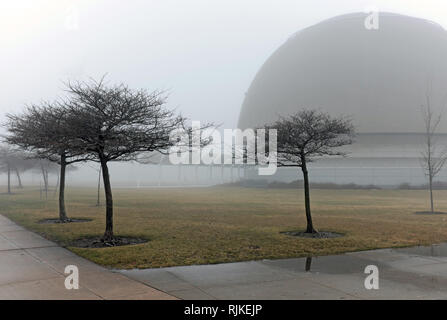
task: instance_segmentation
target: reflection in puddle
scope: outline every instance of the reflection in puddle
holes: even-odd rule
[[[311,267],[312,259],[312,257],[307,257],[305,263],[305,270],[306,272],[310,271]]]

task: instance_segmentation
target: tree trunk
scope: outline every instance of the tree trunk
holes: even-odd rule
[[[44,182],[44,189],[46,198],[47,200],[48,188],[48,175],[45,168],[41,164],[41,169]]]
[[[45,169],[46,184],[45,189],[45,195],[46,199],[48,199],[49,183],[49,174],[47,169]]]
[[[100,207],[100,190],[101,176],[102,170],[100,166],[98,178],[97,193],[97,201],[96,206]]]
[[[23,187],[21,177],[18,169],[16,168],[15,170],[18,182],[18,188],[23,189]]]
[[[301,164],[302,162],[302,167],[301,165],[304,180],[304,184],[305,204],[305,208],[307,223],[306,233],[314,233],[318,232],[314,229],[311,215],[310,200],[310,194],[309,185],[308,172],[305,159],[302,159]]]
[[[60,185],[60,172],[58,172],[57,175],[57,180],[55,186],[53,197],[54,199],[56,196],[57,192]]]
[[[7,174],[8,184],[7,186],[8,190],[8,194],[11,194],[11,169],[9,163],[7,169]]]
[[[64,222],[69,220],[68,219],[66,214],[65,203],[65,187],[66,167],[66,158],[65,154],[61,156],[60,167],[60,171],[59,192],[59,219]]]
[[[431,210],[432,214],[434,212],[434,208],[433,193],[433,180],[431,176],[429,178],[429,183],[430,199]]]
[[[113,203],[112,192],[109,173],[106,159],[101,159],[101,166],[103,178],[105,194],[106,202],[106,227],[105,232],[103,238],[104,241],[109,241],[113,240],[114,235],[113,234]]]
[[[41,171],[44,183],[44,189],[46,185],[46,181],[45,170],[43,166],[41,166]]]

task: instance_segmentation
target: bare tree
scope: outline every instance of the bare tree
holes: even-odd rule
[[[35,162],[28,158],[28,154],[25,153],[13,148],[6,144],[0,147],[0,171],[7,173],[7,185],[8,193],[11,193],[11,174],[15,173],[17,180],[18,184],[18,188],[23,188],[22,180],[20,173],[30,169],[35,166]]]
[[[35,166],[35,162],[27,158],[29,155],[25,153],[6,144],[1,146],[0,147],[0,171],[7,173],[7,189],[9,194],[12,194],[11,187],[11,174],[15,174],[17,178],[19,188],[23,188],[20,172],[28,170]]]
[[[267,125],[265,129],[277,129],[277,160],[278,166],[289,167],[297,167],[301,168],[304,180],[305,208],[307,223],[306,233],[316,233],[312,220],[310,202],[309,178],[307,164],[323,156],[339,156],[346,155],[338,147],[353,143],[354,129],[350,120],[343,117],[333,118],[329,114],[313,110],[303,110],[287,117],[282,117],[276,122],[271,125]]]
[[[100,166],[98,172],[98,176],[97,193],[97,199],[96,206],[98,206],[99,207],[101,203],[100,202],[100,194],[101,178],[101,174],[102,170]]]
[[[97,81],[68,83],[67,86],[70,97],[65,106],[65,112],[70,118],[71,133],[76,133],[72,138],[77,142],[73,149],[92,156],[94,161],[101,163],[103,183],[105,191],[106,211],[106,227],[102,240],[110,245],[115,245],[115,240],[113,230],[113,203],[112,190],[108,165],[109,161],[131,161],[136,160],[137,155],[142,152],[167,152],[169,148],[176,143],[169,138],[172,132],[185,125],[185,118],[166,108],[166,98],[160,91],[150,92],[143,90],[133,90],[123,84],[110,86],[106,85],[103,80]]]
[[[32,153],[27,156],[29,160],[34,162],[34,167],[33,165],[32,171],[42,176],[43,188],[41,188],[41,193],[44,192],[45,194],[45,198],[48,199],[49,183],[50,174],[58,174],[59,166],[55,163],[47,159],[38,158],[38,154]]]
[[[22,114],[14,115],[11,114],[7,115],[8,120],[7,127],[9,134],[5,139],[9,144],[15,145],[33,153],[35,157],[59,164],[60,165],[59,184],[59,218],[61,222],[69,222],[71,221],[67,216],[65,205],[65,187],[66,169],[68,165],[79,162],[85,161],[91,158],[83,152],[74,148],[76,141],[72,139],[73,135],[70,131],[74,128],[69,124],[69,120],[63,106],[63,102],[56,102],[54,103],[44,103],[40,105],[34,105],[27,107]],[[43,177],[45,192],[47,195],[49,186],[48,179],[48,168],[52,166],[41,159],[39,166]]]
[[[19,189],[23,189],[23,185],[22,181],[21,174],[22,173],[31,169],[36,165],[35,161],[33,159],[29,159],[29,156],[25,153],[22,152],[19,156],[14,164],[14,170],[17,178],[18,186]]]
[[[5,172],[7,175],[7,193],[11,195],[11,173],[14,169],[14,162],[16,158],[15,155],[15,151],[11,148],[5,145],[0,147],[0,171]]]
[[[432,105],[430,97],[430,89],[427,89],[425,96],[425,105],[420,106],[423,118],[425,129],[424,136],[425,134],[425,140],[424,151],[422,152],[421,165],[424,170],[429,182],[428,184],[430,197],[430,209],[432,213],[434,212],[433,185],[434,178],[438,175],[447,160],[447,148],[443,148],[443,150],[439,150],[439,144],[436,138],[436,133],[442,117],[441,113],[437,114],[436,115],[432,109]]]

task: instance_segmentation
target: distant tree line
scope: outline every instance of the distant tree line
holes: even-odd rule
[[[45,159],[41,159],[35,154],[23,151],[19,149],[11,147],[10,145],[5,144],[0,146],[0,173],[6,174],[7,178],[7,193],[12,195],[12,183],[13,177],[17,182],[17,188],[21,189],[25,186],[22,180],[22,174],[28,171],[39,173],[42,175],[43,186],[43,190],[48,191],[49,186],[48,179],[50,173],[57,173],[58,169],[57,166]]]

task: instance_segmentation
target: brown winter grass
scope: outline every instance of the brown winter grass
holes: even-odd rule
[[[241,261],[267,258],[272,259],[333,254],[345,252],[378,248],[424,245],[447,241],[447,215],[416,215],[415,211],[427,211],[427,192],[418,190],[312,190],[311,194],[314,222],[316,229],[344,233],[345,237],[330,239],[304,239],[281,234],[282,231],[303,230],[305,226],[302,190],[288,189],[261,189],[212,187],[208,188],[174,189],[114,189],[115,211],[115,235],[143,237],[151,241],[143,244],[110,248],[92,249],[68,248],[76,253],[99,264],[115,268],[146,268]],[[92,218],[92,222],[65,224],[38,224],[39,219],[57,217],[57,203],[55,199],[44,201],[39,199],[39,192],[35,190],[18,191],[14,196],[0,195],[0,213],[24,226],[66,246],[74,239],[102,234],[105,226],[104,207],[96,207],[95,190],[69,188],[66,197],[69,217]],[[438,211],[447,211],[447,191],[434,191]]]

